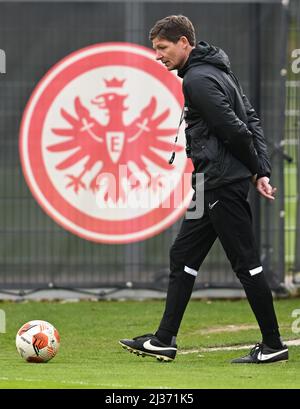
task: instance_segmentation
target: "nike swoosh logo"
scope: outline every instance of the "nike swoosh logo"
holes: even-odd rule
[[[148,340],[143,343],[143,347],[148,350],[155,351],[169,350],[173,350],[177,351],[177,348],[171,347],[161,347],[153,346],[150,341],[151,340]]]
[[[257,357],[258,360],[263,361],[267,360],[276,356],[283,354],[283,353],[289,351],[286,349],[284,350],[283,350],[276,352],[272,354],[264,354],[260,352]]]
[[[209,208],[210,210],[220,201],[218,200],[216,201],[212,204],[209,203]]]

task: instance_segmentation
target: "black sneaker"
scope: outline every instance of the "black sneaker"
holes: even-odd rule
[[[263,363],[269,363],[281,361],[288,361],[288,349],[286,345],[282,345],[282,349],[273,349],[262,343],[257,343],[251,350],[249,354],[243,357],[234,359],[230,363],[254,363],[258,364]]]
[[[174,360],[176,355],[177,349],[177,344],[167,345],[161,342],[155,335],[151,334],[144,334],[146,335],[139,336],[132,339],[123,339],[118,342],[126,349],[130,352],[132,352],[139,356],[140,354],[143,358],[145,355],[155,357],[160,361],[164,361],[166,362]]]

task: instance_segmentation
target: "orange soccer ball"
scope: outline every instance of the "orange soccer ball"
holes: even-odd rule
[[[29,362],[39,363],[46,362],[53,358],[57,354],[60,343],[60,337],[58,331],[53,325],[46,321],[40,320],[34,320],[26,323],[18,330],[16,337],[16,347],[22,358]]]

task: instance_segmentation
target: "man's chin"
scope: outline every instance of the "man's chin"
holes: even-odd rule
[[[166,67],[168,71],[171,71],[177,69],[175,66],[168,66]]]

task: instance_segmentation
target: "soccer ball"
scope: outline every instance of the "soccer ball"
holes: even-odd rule
[[[58,332],[55,327],[48,322],[41,320],[34,320],[26,323],[20,328],[16,336],[16,347],[22,358],[29,362],[41,363],[46,362],[53,358],[58,351],[60,343],[60,337]]]

